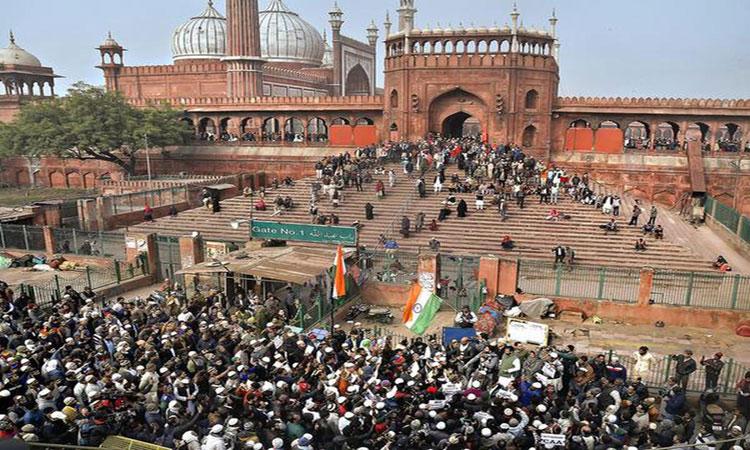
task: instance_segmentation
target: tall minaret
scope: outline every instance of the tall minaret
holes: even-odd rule
[[[554,39],[552,51],[552,55],[556,61],[559,59],[559,50],[560,46],[559,41],[557,37],[556,31],[556,27],[558,22],[555,9],[553,7],[552,15],[549,20],[551,31],[551,35]]]
[[[344,21],[343,16],[345,16],[335,0],[333,7],[329,12],[329,21],[332,31],[332,38],[333,56],[334,60],[333,65],[334,69],[332,91],[333,96],[338,96],[342,95],[343,89],[342,90],[343,83],[342,64],[343,52],[341,40],[341,31]]]
[[[227,64],[227,97],[257,97],[262,96],[262,67],[264,63],[261,57],[258,0],[227,0],[227,22],[228,26],[227,47],[227,56],[223,59]]]
[[[404,32],[402,33],[409,34],[413,30],[414,26],[414,21],[417,10],[414,4],[415,0],[400,0],[400,8],[398,9],[399,19],[399,32]]]
[[[513,9],[510,15],[512,22],[512,35],[511,52],[519,52],[519,43],[517,38],[518,28],[518,20],[520,16],[517,8],[517,4],[514,0]]]

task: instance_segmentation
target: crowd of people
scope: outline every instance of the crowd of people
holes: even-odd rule
[[[722,354],[696,361],[690,351],[675,356],[675,373],[660,390],[643,384],[655,368],[654,357],[645,346],[633,355],[635,363],[630,372],[616,357],[608,359],[602,354],[589,357],[571,345],[535,347],[482,335],[444,343],[435,336],[399,341],[374,334],[357,322],[348,332],[337,326],[331,332],[306,334],[287,326],[294,313],[294,300],[260,297],[241,291],[232,299],[217,291],[198,292],[189,299],[179,285],[165,286],[165,292],[148,298],[116,299],[102,303],[93,292],[79,293],[68,286],[61,302],[52,311],[41,311],[27,295],[14,293],[4,283],[0,292],[3,316],[0,343],[0,438],[98,447],[108,435],[119,435],[173,448],[196,450],[282,449],[289,450],[439,449],[443,450],[548,449],[584,450],[678,448],[691,443],[722,450],[748,449],[747,425],[750,414],[750,372],[737,383],[737,409],[721,410],[715,390],[723,368]],[[699,366],[705,367],[706,390],[696,405],[687,401],[685,388]],[[477,316],[465,307],[456,317],[462,327],[472,328]]]

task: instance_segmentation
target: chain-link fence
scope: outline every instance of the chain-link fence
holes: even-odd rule
[[[52,307],[63,298],[67,285],[79,292],[88,287],[95,290],[116,285],[139,276],[144,276],[150,272],[145,258],[138,258],[134,264],[126,264],[115,260],[112,267],[100,267],[88,266],[80,271],[72,271],[55,273],[53,277],[45,281],[20,285],[20,291],[26,293],[42,308]]]
[[[42,228],[38,227],[21,225],[7,224],[0,224],[0,247],[5,248],[24,250],[31,252],[45,252],[45,243]]]
[[[123,233],[95,231],[91,232],[65,228],[59,229],[52,229],[53,236],[56,245],[55,252],[63,254],[75,254],[81,256],[100,256],[120,260],[125,260],[125,238]]]

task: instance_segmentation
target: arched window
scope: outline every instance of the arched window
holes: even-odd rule
[[[359,118],[356,122],[356,125],[374,125],[374,121],[371,119],[367,117],[361,117],[363,118]]]
[[[347,119],[342,117],[338,117],[338,118],[333,119],[332,124],[335,125],[350,125],[350,121]]]
[[[532,125],[530,125],[524,129],[522,140],[523,147],[532,147],[536,144],[536,140],[537,128]]]
[[[539,101],[539,96],[538,92],[534,89],[527,91],[525,102],[525,109],[530,110],[537,110]]]
[[[397,90],[394,89],[391,94],[390,97],[390,107],[396,110],[399,106],[399,96]]]

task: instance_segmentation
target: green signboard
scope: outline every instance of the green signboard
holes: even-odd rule
[[[317,243],[338,244],[353,246],[357,245],[357,229],[353,227],[286,223],[253,220],[251,226],[251,237],[255,239],[271,239],[289,241],[296,241]]]

